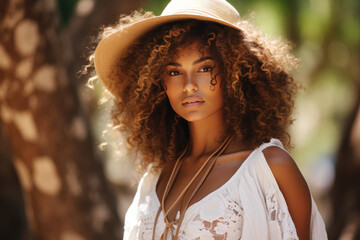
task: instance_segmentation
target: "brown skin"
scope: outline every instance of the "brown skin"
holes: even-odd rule
[[[222,91],[220,91],[221,79],[220,77],[214,91],[210,90],[211,75],[206,73],[208,66],[217,66],[212,69],[215,73],[220,71],[216,58],[206,50],[201,53],[196,49],[196,42],[191,45],[180,49],[166,69],[164,75],[164,83],[166,87],[166,93],[175,112],[188,121],[190,134],[190,141],[192,145],[189,155],[184,158],[181,169],[165,202],[165,209],[169,208],[178,197],[185,187],[205,161],[218,146],[226,127],[223,111]],[[277,147],[270,147],[262,151],[285,198],[300,240],[308,240],[311,214],[311,197],[306,183],[294,161],[286,152]],[[217,160],[216,164],[199,190],[191,201],[189,206],[197,202],[221,186],[230,179],[254,149],[248,142],[243,141],[240,137],[236,137],[221,156]],[[161,199],[171,173],[172,168],[166,168],[162,172],[157,185],[157,196]],[[192,107],[184,105],[182,100],[188,96],[195,96],[204,102]],[[170,220],[174,219],[181,204],[180,202],[168,216]],[[199,61],[205,56],[214,60]],[[187,193],[181,201],[185,201],[190,197]]]
[[[239,28],[250,30],[243,32],[214,23],[191,20],[165,24],[143,36],[129,48],[127,52],[119,59],[118,66],[111,75],[114,80],[108,88],[114,95],[114,107],[112,111],[112,118],[114,126],[126,139],[126,146],[142,155],[133,163],[140,176],[145,171],[151,163],[154,171],[169,167],[182,152],[190,140],[188,122],[174,112],[170,104],[163,86],[164,67],[172,61],[178,47],[191,45],[194,41],[198,41],[202,44],[198,49],[208,48],[210,52],[217,56],[222,64],[222,72],[213,71],[214,75],[219,72],[222,79],[223,101],[223,109],[226,125],[226,131],[224,135],[234,134],[248,140],[253,148],[273,138],[280,139],[287,149],[291,146],[287,127],[292,123],[291,114],[298,85],[287,71],[296,65],[296,59],[291,55],[289,46],[283,41],[276,41],[267,38],[246,22],[239,23]],[[145,15],[138,14],[123,18],[117,26],[105,30],[104,36],[125,27],[127,25],[145,18]],[[214,91],[220,89],[219,82]]]
[[[277,147],[269,147],[263,150],[265,157],[285,199],[291,216],[293,220],[300,240],[310,240],[311,199],[309,189],[301,173],[293,160],[288,153]],[[191,201],[189,206],[199,201],[206,196],[220,187],[229,180],[253,150],[243,150],[240,142],[233,141],[223,155],[219,157],[215,166],[202,186]],[[194,174],[199,169],[203,162],[208,156],[203,155],[197,158],[185,157],[182,167],[165,203],[165,209],[168,209],[177,198]],[[166,169],[162,174],[159,179],[157,187],[157,194],[159,199],[161,199],[170,174],[170,169]],[[179,209],[179,205],[169,215],[169,219],[174,219],[176,213]],[[185,199],[189,196],[185,194]]]
[[[251,152],[253,150],[245,150],[239,142],[233,140],[226,150],[217,160],[215,165],[203,184],[190,202],[189,207],[220,187],[232,177]],[[187,184],[192,178],[205,161],[212,153],[204,154],[198,157],[190,156],[185,158],[177,178],[165,202],[165,209],[169,208],[177,198]],[[164,169],[159,179],[157,187],[157,194],[160,200],[161,199],[171,173],[171,169]],[[180,205],[177,205],[169,215],[170,220],[174,219]],[[185,201],[190,196],[186,195],[182,201]],[[195,181],[195,185],[199,181]]]
[[[287,71],[296,66],[297,60],[289,51],[289,46],[285,41],[269,39],[246,21],[238,22],[240,31],[210,22],[192,21],[183,21],[163,25],[146,34],[129,48],[126,54],[119,59],[118,66],[111,75],[116,79],[111,86],[107,86],[115,95],[114,108],[112,114],[113,125],[127,138],[127,146],[134,149],[141,154],[140,161],[134,161],[138,171],[143,173],[151,163],[154,171],[158,170],[162,171],[157,188],[157,194],[161,198],[175,160],[190,141],[194,144],[191,153],[184,159],[184,163],[178,177],[165,205],[166,209],[172,204],[187,183],[206,159],[218,146],[225,135],[236,135],[225,152],[217,161],[211,173],[190,204],[197,202],[222,185],[233,175],[253,149],[272,138],[276,138],[282,141],[286,147],[290,147],[290,138],[286,128],[292,123],[291,114],[294,103],[294,96],[299,86]],[[214,60],[222,63],[221,69],[213,69],[214,73],[221,73],[213,93],[209,91],[210,79],[205,82],[194,84],[198,78],[186,78],[187,94],[197,91],[206,102],[197,108],[182,108],[180,102],[185,91],[183,87],[173,87],[181,92],[170,93],[172,87],[168,84],[164,89],[164,68],[168,68],[168,63],[178,61],[174,52],[178,47],[191,45],[195,39],[200,41],[202,46],[210,49],[191,61],[181,63],[186,76],[198,76],[193,64],[196,59],[203,57],[210,52],[219,57]],[[305,182],[291,157],[282,150],[269,148],[264,151],[265,156],[283,193],[301,240],[309,239],[309,230],[311,205],[309,192]],[[133,23],[152,16],[151,14],[137,12],[121,19],[115,27],[106,28],[100,39]],[[221,86],[223,97],[214,102],[213,98]],[[170,213],[170,219],[174,218],[174,213]],[[222,101],[223,107],[217,105]]]
[[[268,147],[262,151],[266,159],[284,197],[293,220],[300,240],[306,240],[310,239],[310,230],[311,208],[311,198],[309,189],[305,180],[295,162],[288,153],[277,147]]]

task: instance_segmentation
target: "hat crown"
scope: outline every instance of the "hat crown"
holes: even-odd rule
[[[225,0],[171,0],[162,13],[161,16],[173,15],[178,14],[189,14],[206,15],[217,18],[230,23],[234,23],[239,22],[240,18],[239,14],[235,8]]]
[[[225,0],[171,0],[161,15],[140,20],[126,26],[113,33],[101,40],[96,49],[95,54],[94,62],[97,73],[104,85],[110,92],[116,96],[118,93],[114,87],[114,84],[120,79],[114,78],[114,71],[119,71],[118,66],[119,59],[125,54],[127,49],[138,39],[144,34],[161,25],[176,21],[187,20],[191,19],[195,20],[215,22],[232,28],[240,31],[241,30],[238,24],[240,20],[239,14],[235,8]]]

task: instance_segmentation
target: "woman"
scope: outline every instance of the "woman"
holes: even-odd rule
[[[282,144],[291,145],[286,128],[291,122],[290,116],[297,85],[287,72],[287,68],[296,65],[296,59],[288,52],[289,48],[284,42],[267,39],[246,22],[241,20],[237,11],[224,0],[172,0],[160,16],[156,17],[149,13],[138,13],[122,18],[116,27],[106,29],[94,55],[95,68],[99,78],[115,99],[115,109],[113,113],[113,122],[127,138],[128,145],[136,149],[141,154],[136,163],[145,174],[140,181],[136,195],[126,215],[124,239],[326,239],[325,227],[305,181],[295,163]]]

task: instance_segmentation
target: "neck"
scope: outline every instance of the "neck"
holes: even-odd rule
[[[205,119],[197,121],[192,122],[188,122],[190,134],[190,140],[192,148],[189,157],[196,159],[202,156],[206,156],[211,154],[219,145],[223,141],[222,137],[225,130],[225,122],[223,113],[224,112],[220,111],[212,115]]]

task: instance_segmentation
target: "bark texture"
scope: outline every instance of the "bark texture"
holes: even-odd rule
[[[122,231],[117,214],[116,206],[113,196],[103,173],[101,161],[96,157],[87,119],[81,108],[74,83],[69,80],[66,69],[62,61],[62,49],[58,37],[56,1],[28,0],[2,0],[0,13],[0,115],[4,132],[24,193],[26,205],[26,211],[32,233],[35,239],[43,240],[121,239]]]

